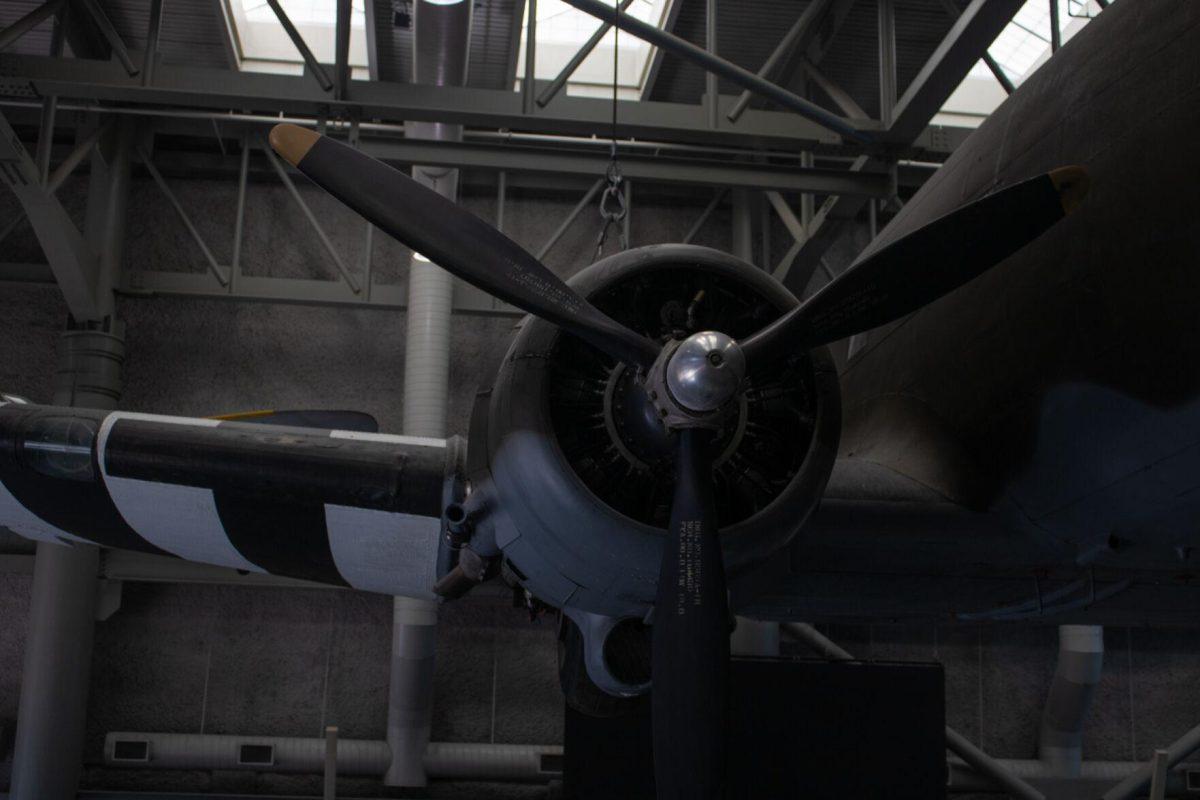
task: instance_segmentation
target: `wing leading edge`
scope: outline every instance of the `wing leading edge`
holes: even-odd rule
[[[458,491],[464,447],[461,439],[444,440],[8,403],[0,404],[0,525],[28,538],[61,544],[84,543],[167,555],[247,571],[274,574],[389,594],[431,598],[443,553],[441,512]]]

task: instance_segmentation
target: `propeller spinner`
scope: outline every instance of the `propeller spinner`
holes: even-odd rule
[[[722,794],[729,649],[729,613],[713,489],[710,444],[741,392],[744,376],[777,360],[891,322],[942,297],[1007,258],[1076,208],[1088,190],[1087,173],[1080,167],[1064,167],[990,194],[860,259],[818,294],[741,343],[712,330],[663,346],[635,333],[599,311],[528,252],[487,223],[400,172],[345,145],[298,126],[283,124],[272,129],[270,145],[304,174],[375,225],[471,284],[579,337],[633,369],[667,428],[674,433],[676,483],[656,594],[652,640],[653,718],[656,784],[660,798],[714,799]]]

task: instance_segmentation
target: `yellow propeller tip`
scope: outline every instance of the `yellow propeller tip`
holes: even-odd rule
[[[1050,171],[1049,176],[1060,197],[1060,201],[1065,214],[1070,214],[1080,206],[1090,187],[1090,177],[1086,169],[1081,166],[1073,165],[1058,168]]]
[[[293,166],[297,166],[320,137],[317,132],[289,123],[275,125],[271,130],[269,136],[269,143],[276,152]]]

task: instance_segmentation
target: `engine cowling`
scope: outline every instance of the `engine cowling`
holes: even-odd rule
[[[467,504],[516,577],[538,599],[571,612],[621,619],[643,619],[653,605],[673,482],[670,440],[633,375],[623,366],[548,323],[526,317],[491,385],[479,394],[471,426],[468,471],[472,494]],[[714,471],[726,570],[732,576],[752,569],[790,542],[815,508],[834,462],[840,429],[840,400],[835,367],[826,348],[819,347],[749,377],[735,413],[717,439]],[[658,341],[711,329],[739,338],[758,330],[798,303],[794,297],[769,275],[726,253],[690,245],[655,245],[613,255],[581,271],[569,283],[609,316]]]

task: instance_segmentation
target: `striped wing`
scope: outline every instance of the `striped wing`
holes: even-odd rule
[[[275,574],[389,594],[428,597],[437,578],[442,511],[453,493],[463,449],[461,439],[444,440],[29,405],[10,402],[0,405],[0,525],[31,539],[62,543],[84,543],[149,552],[248,571]]]

